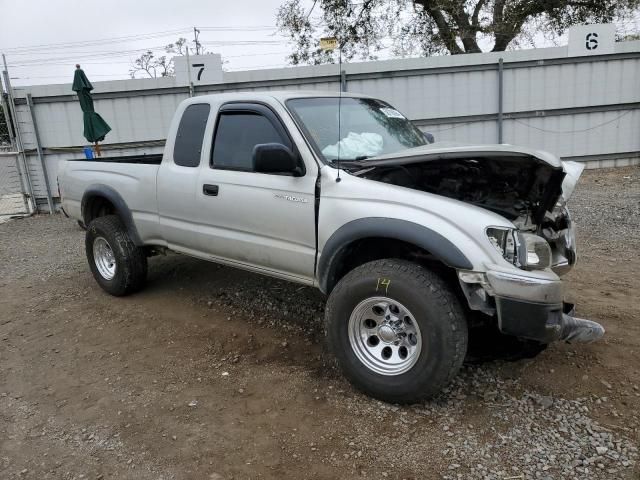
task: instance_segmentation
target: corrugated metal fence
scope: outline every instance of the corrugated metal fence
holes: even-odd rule
[[[317,90],[339,90],[341,80],[349,92],[364,93],[387,100],[415,122],[421,129],[433,133],[437,140],[485,143],[512,143],[549,151],[567,159],[587,162],[588,167],[640,164],[640,41],[617,43],[615,54],[567,58],[567,47],[467,55],[346,64],[341,77],[336,65],[224,73],[224,83],[195,87],[195,95],[221,92],[284,89]],[[16,113],[36,199],[46,210],[47,194],[41,165],[46,165],[52,197],[57,197],[56,176],[58,162],[66,158],[82,156],[82,112],[70,84],[15,88]],[[187,86],[177,86],[174,78],[95,82],[94,96],[96,109],[113,128],[104,147],[108,155],[160,152],[175,108],[190,93]]]

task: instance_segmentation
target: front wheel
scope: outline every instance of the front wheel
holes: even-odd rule
[[[120,219],[114,214],[93,219],[88,226],[85,239],[86,254],[89,265],[94,277],[100,286],[111,295],[118,296],[126,295],[141,289],[145,282],[147,273],[147,259],[144,250],[133,243]]]
[[[466,352],[468,336],[466,319],[457,298],[450,288],[438,275],[416,264],[403,260],[387,259],[367,263],[353,270],[344,277],[330,294],[326,311],[326,325],[329,348],[335,356],[345,375],[357,387],[371,396],[393,403],[413,403],[436,394],[448,383],[461,367]]]

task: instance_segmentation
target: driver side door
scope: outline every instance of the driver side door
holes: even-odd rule
[[[222,104],[217,116],[210,164],[200,170],[196,200],[202,231],[200,249],[205,253],[229,263],[281,277],[306,283],[313,283],[315,256],[315,187],[317,175],[317,166],[314,161],[304,162],[288,129],[275,109],[264,104],[243,102]],[[291,149],[299,158],[302,175],[260,173],[253,170],[253,151],[255,146],[263,143],[280,143]]]

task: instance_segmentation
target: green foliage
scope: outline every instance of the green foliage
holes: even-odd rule
[[[375,59],[381,48],[390,47],[396,56],[473,53],[482,52],[481,46],[490,45],[486,50],[499,51],[525,44],[534,44],[536,37],[556,38],[572,25],[586,23],[603,23],[630,18],[639,11],[640,0],[315,0],[310,9],[306,0],[287,0],[279,9],[277,16],[278,27],[296,46],[289,59],[292,64],[314,64],[335,62],[335,55],[322,51],[319,47],[319,37],[336,36],[342,45],[343,58]]]
[[[640,33],[635,33],[637,34],[631,34],[621,35],[618,39],[618,41],[635,41],[640,40]]]

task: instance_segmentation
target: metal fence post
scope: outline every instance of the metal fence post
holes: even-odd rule
[[[503,58],[500,58],[498,62],[498,109],[497,126],[497,130],[498,144],[503,144],[503,72],[504,74]]]
[[[50,215],[54,215],[54,206],[52,198],[49,180],[45,161],[41,145],[39,133],[36,118],[33,109],[33,100],[31,94],[27,93],[26,95],[27,105],[31,119],[36,143],[36,150],[41,166],[45,184]]]
[[[347,77],[346,72],[345,70],[341,70],[340,75],[340,91],[343,92],[347,92]]]

